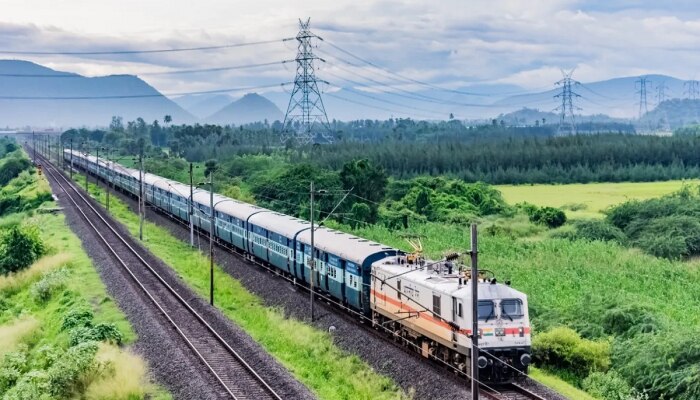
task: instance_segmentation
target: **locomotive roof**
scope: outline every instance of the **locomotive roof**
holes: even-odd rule
[[[405,286],[408,282],[413,282],[436,292],[448,294],[455,297],[462,298],[470,296],[471,292],[471,283],[467,281],[460,286],[458,276],[456,275],[448,276],[442,275],[423,269],[418,269],[413,266],[410,267],[406,264],[387,264],[388,260],[384,259],[376,262],[372,265],[379,270],[385,271],[387,278],[394,275],[403,274],[400,278]],[[507,285],[499,283],[492,284],[488,281],[478,283],[478,298],[483,299],[518,298],[523,299],[527,298],[525,294]],[[407,273],[409,267],[415,269]],[[432,261],[427,261],[428,264]]]

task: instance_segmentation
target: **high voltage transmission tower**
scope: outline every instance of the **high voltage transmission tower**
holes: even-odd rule
[[[562,70],[563,77],[564,78],[554,84],[561,86],[561,92],[553,97],[557,98],[561,100],[561,105],[554,110],[560,112],[560,119],[557,134],[562,134],[566,131],[571,134],[576,134],[576,127],[575,112],[582,109],[578,107],[575,107],[573,99],[581,96],[577,93],[573,91],[572,87],[580,84],[580,82],[573,80],[572,77],[574,70],[567,73]]]
[[[648,100],[647,98],[648,94],[647,85],[651,84],[647,77],[641,77],[636,80],[637,89],[636,92],[639,96],[639,119],[641,120],[644,115],[648,112]]]
[[[664,83],[666,82],[662,82],[661,85],[657,86],[656,89],[656,97],[657,105],[661,104],[664,101],[668,98],[667,92],[666,91],[670,88]]]
[[[314,60],[325,61],[313,54],[312,38],[323,39],[309,31],[310,19],[305,22],[299,20],[300,30],[296,37],[298,44],[298,51],[296,59],[297,67],[295,79],[284,121],[284,128],[283,141],[293,138],[298,142],[303,144],[311,142],[332,142],[331,129],[318,86],[318,81],[315,75]]]
[[[695,100],[697,100],[700,95],[700,82],[696,80],[689,80],[691,81],[686,81],[684,84],[685,90],[684,94],[686,95],[688,99]]]

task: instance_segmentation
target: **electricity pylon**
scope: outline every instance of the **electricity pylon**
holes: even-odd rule
[[[575,110],[580,112],[581,108],[574,106],[574,98],[582,97],[579,94],[573,91],[572,87],[579,85],[581,83],[571,78],[575,69],[567,73],[562,70],[563,77],[564,78],[554,84],[561,86],[561,92],[553,97],[561,100],[561,105],[554,110],[560,112],[560,119],[557,134],[560,135],[566,132],[573,135],[577,133],[575,114]]]

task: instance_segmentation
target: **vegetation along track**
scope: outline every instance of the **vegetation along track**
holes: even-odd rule
[[[221,385],[221,396],[238,400],[247,399],[282,399],[268,383],[222,338],[220,334],[173,289],[129,242],[131,238],[126,238],[119,233],[75,186],[75,184],[68,179],[48,161],[44,159],[47,173],[61,188],[67,197],[95,232],[97,237],[108,249],[146,295],[174,328]],[[132,268],[137,265],[141,265],[146,268]]]

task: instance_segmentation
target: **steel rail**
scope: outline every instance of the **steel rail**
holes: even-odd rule
[[[224,381],[211,364],[178,324],[174,320],[133,272],[106,239],[61,182],[56,178],[57,174],[67,184],[104,224],[120,242],[124,244],[157,279],[186,309],[193,316],[197,319],[200,323],[236,360],[240,365],[250,373],[266,392],[270,394],[273,399],[282,400],[281,396],[275,392],[265,380],[221,337],[219,333],[177,293],[173,287],[169,285],[141,255],[132,247],[85,197],[79,190],[75,188],[74,183],[67,178],[49,161],[44,156],[39,156],[49,166],[46,170],[60,187],[109,250],[151,301],[173,326],[187,344],[215,377],[231,397],[235,400],[241,400],[245,397],[239,397],[234,394],[232,389]]]

